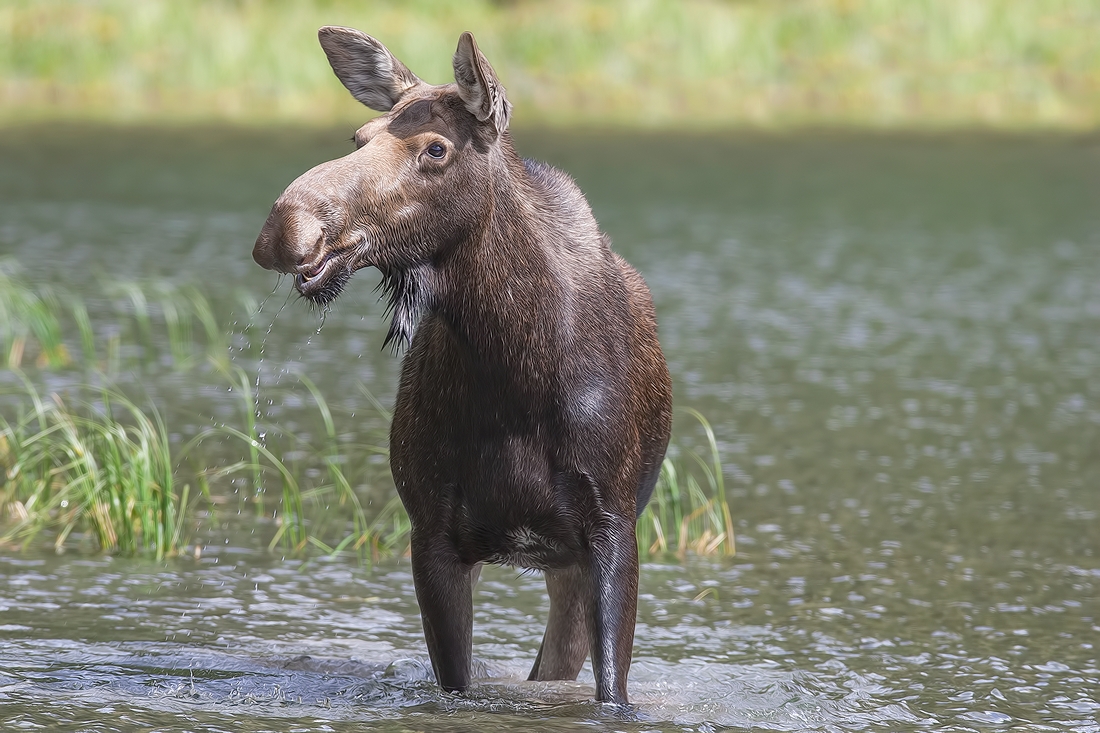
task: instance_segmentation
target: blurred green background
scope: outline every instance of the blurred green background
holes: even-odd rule
[[[366,0],[0,0],[0,122],[66,118],[126,121],[340,122],[361,119],[365,113],[335,80],[316,41],[315,30],[324,24],[351,25],[376,36],[427,82],[451,80],[450,57],[461,30],[472,29],[508,89],[520,125],[622,125],[648,127],[790,126],[965,127],[1090,129],[1100,121],[1100,0],[500,0],[377,2]]]

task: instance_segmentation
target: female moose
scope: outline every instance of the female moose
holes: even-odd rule
[[[356,151],[305,172],[277,199],[254,247],[253,258],[263,267],[294,275],[298,292],[315,303],[331,302],[357,269],[373,266],[381,272],[393,319],[385,343],[407,344],[390,438],[392,475],[411,520],[412,569],[430,657],[440,686],[453,692],[466,689],[470,681],[473,585],[485,561],[543,570],[551,603],[548,624],[530,679],[574,679],[591,652],[598,700],[625,704],[639,584],[635,521],[653,492],[670,431],[671,384],[658,340],[653,303],[642,277],[610,249],[582,194],[566,174],[516,155],[508,129],[511,106],[494,72],[469,33],[462,34],[453,60],[455,83],[436,86],[421,81],[376,40],[352,28],[324,27],[318,37],[336,75],[358,101],[383,113],[355,132]]]

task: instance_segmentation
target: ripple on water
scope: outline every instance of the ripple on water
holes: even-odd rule
[[[309,729],[312,721],[377,722],[460,721],[489,730],[524,730],[535,720],[562,731],[583,721],[624,730],[850,730],[949,729],[953,726],[1034,725],[1057,720],[1062,730],[1095,731],[1097,668],[1062,661],[1053,647],[1029,651],[1011,631],[1024,611],[992,602],[984,623],[950,633],[927,627],[924,615],[912,619],[909,633],[901,634],[884,619],[914,608],[902,598],[883,598],[879,618],[816,613],[810,602],[791,607],[784,601],[792,592],[805,596],[818,579],[806,572],[799,583],[772,584],[746,564],[690,563],[645,566],[630,689],[636,709],[627,720],[592,703],[592,671],[586,666],[577,683],[529,683],[524,680],[541,636],[545,608],[540,579],[486,567],[478,590],[475,641],[477,683],[466,697],[443,695],[432,681],[416,613],[407,561],[392,561],[368,569],[341,561],[316,562],[304,573],[299,565],[236,552],[229,563],[179,561],[166,566],[118,559],[69,564],[53,557],[28,567],[5,599],[5,656],[0,662],[0,723],[76,730],[94,722],[99,730],[126,730],[103,723],[104,710],[122,711],[155,727],[196,720],[196,729],[219,730],[219,715],[241,730],[276,730],[292,721]],[[1058,615],[1060,633],[1078,632],[1090,617],[1065,616],[1084,607],[1070,605]],[[722,596],[747,596],[754,604],[737,608]],[[96,624],[86,620],[110,609],[118,618]],[[718,588],[698,601],[700,587]],[[55,609],[43,615],[43,601]]]
[[[941,136],[555,136],[527,135],[522,150],[563,165],[578,180],[616,246],[648,278],[678,399],[708,416],[721,447],[740,554],[732,563],[649,564],[644,568],[632,686],[638,718],[617,720],[590,702],[591,672],[575,684],[525,684],[547,612],[540,580],[489,570],[478,590],[475,649],[486,674],[468,697],[442,696],[430,683],[407,563],[281,562],[264,554],[270,524],[201,527],[202,560],[156,565],[119,559],[0,556],[0,728],[262,730],[356,728],[510,730],[600,728],[616,730],[996,730],[1097,732],[1100,473],[1100,230],[1095,143],[1076,138]],[[91,273],[110,258],[113,278],[200,282],[215,311],[241,313],[235,290],[263,296],[272,279],[247,253],[271,201],[271,186],[341,152],[324,143],[271,151],[267,133],[81,129],[79,135],[36,127],[0,136],[0,250],[19,259],[29,281],[83,297],[93,322],[126,323]],[[281,293],[233,339],[236,362],[258,386],[258,431],[294,435],[286,460],[308,459],[305,441],[327,430],[309,392],[287,375],[306,372],[331,404],[343,454],[360,461],[350,445],[375,445],[386,421],[370,416],[359,383],[388,401],[400,362],[379,350],[386,329],[367,274],[360,274],[318,334],[316,315]],[[153,362],[134,379],[162,410],[178,446],[212,422],[240,425],[240,397],[198,368],[182,376],[169,363]],[[47,372],[42,393],[71,389],[85,373]],[[683,457],[706,441],[678,424],[676,445]],[[231,465],[240,455],[207,442],[209,465]],[[17,375],[0,369],[0,384],[18,389]],[[166,150],[173,154],[172,176],[163,176]],[[388,479],[373,499],[389,499]],[[105,185],[85,186],[93,170]]]
[[[317,715],[336,720],[385,720],[415,709],[418,715],[506,713],[531,717],[608,719],[607,712],[591,701],[591,675],[576,683],[530,683],[522,680],[527,668],[503,659],[475,664],[476,685],[465,697],[442,694],[434,684],[430,668],[423,656],[399,657],[386,662],[228,652],[169,644],[95,644],[53,639],[13,644],[0,692],[15,710],[35,700],[64,702],[73,717],[63,722],[80,723],[88,715],[118,704],[153,715],[220,711],[233,716],[240,707],[259,718],[306,718]],[[633,717],[640,726],[652,723],[680,726],[762,727],[770,730],[853,729],[891,724],[920,725],[927,722],[901,703],[875,700],[879,685],[851,673],[828,679],[814,673],[786,671],[773,665],[730,665],[689,661],[673,664],[645,657],[636,660],[632,673]],[[29,709],[7,718],[8,724],[33,716]],[[56,722],[62,722],[56,711],[48,714]]]

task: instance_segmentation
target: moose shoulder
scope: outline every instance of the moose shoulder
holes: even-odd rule
[[[413,576],[431,662],[442,688],[463,691],[470,682],[473,584],[484,561],[543,570],[551,603],[548,624],[530,679],[574,679],[591,652],[598,700],[625,703],[636,612],[639,567],[634,525],[653,490],[669,439],[671,383],[659,344],[652,300],[641,276],[610,249],[580,191],[566,174],[516,155],[508,129],[511,106],[500,83],[469,32],[461,36],[454,58],[455,83],[435,86],[421,81],[379,42],[353,28],[323,27],[318,36],[335,73],[356,99],[383,113],[355,132],[356,152],[306,171],[277,199],[252,252],[259,265],[293,275],[296,289],[314,303],[333,301],[355,271],[372,265],[381,272],[393,319],[385,342],[407,346],[391,432],[391,466],[397,489],[410,517]]]

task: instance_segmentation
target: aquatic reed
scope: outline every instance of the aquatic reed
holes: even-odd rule
[[[247,447],[249,458],[207,473],[221,477],[242,474],[248,478],[256,514],[261,517],[271,516],[277,527],[269,542],[269,550],[279,546],[293,554],[303,554],[310,546],[327,554],[351,551],[373,560],[406,549],[409,524],[399,500],[394,496],[373,516],[369,515],[356,488],[381,478],[375,474],[349,473],[343,468],[347,453],[387,455],[387,449],[379,445],[340,445],[332,411],[317,385],[307,375],[297,375],[298,381],[309,393],[325,428],[323,443],[314,446],[292,432],[267,425],[261,434],[253,391],[248,375],[234,364],[222,372],[234,386],[244,419],[244,429],[222,424],[208,429],[191,441],[186,451],[191,452],[204,441],[227,435]],[[300,480],[304,466],[288,464],[282,456],[303,454],[307,465],[322,465],[325,480],[305,483]],[[268,507],[267,488],[278,486],[278,502]]]
[[[60,296],[48,286],[31,287],[20,281],[18,265],[10,260],[0,260],[0,363],[16,369],[27,366],[56,369],[77,365],[116,376],[123,365],[119,361],[120,339],[131,333],[139,355],[127,366],[138,369],[143,363],[154,362],[165,352],[177,369],[190,369],[205,360],[224,365],[228,358],[228,329],[218,322],[209,300],[198,288],[167,283],[104,282],[99,289],[112,299],[114,322],[93,324],[86,304],[74,295]],[[81,359],[75,361],[64,336],[73,330],[77,333]],[[257,305],[242,296],[238,302],[246,315],[251,315]],[[96,345],[100,340],[108,344],[102,362]],[[201,325],[202,339],[196,333],[195,322]]]
[[[55,548],[63,549],[76,532],[107,552],[148,553],[163,558],[180,552],[203,512],[214,512],[243,477],[249,490],[237,503],[251,502],[257,519],[275,521],[269,545],[293,554],[354,552],[370,560],[407,550],[410,524],[398,498],[390,492],[377,511],[371,512],[363,489],[388,479],[364,457],[388,455],[384,435],[368,444],[342,444],[337,419],[320,389],[307,375],[297,375],[298,383],[310,396],[325,431],[317,444],[270,424],[262,428],[251,377],[228,358],[227,328],[220,323],[207,298],[197,288],[163,284],[116,283],[103,286],[116,305],[105,351],[96,347],[105,324],[94,323],[84,302],[72,295],[63,300],[46,288],[31,289],[12,277],[14,265],[0,262],[0,353],[21,386],[0,396],[0,544],[26,545],[43,532],[53,532]],[[721,460],[713,430],[700,412],[686,411],[701,426],[709,456],[674,447],[664,464],[652,501],[637,523],[639,548],[643,555],[734,554],[733,526],[723,484]],[[213,426],[181,446],[174,446],[154,404],[138,403],[110,384],[120,373],[123,338],[132,339],[147,360],[166,355],[173,370],[192,370],[203,353],[219,378],[228,383],[239,406],[240,423]],[[42,394],[20,367],[29,363],[46,370],[83,369],[75,394]],[[240,447],[240,457],[213,465],[203,447],[228,438]],[[361,396],[388,423],[392,415],[363,384]],[[75,329],[77,347],[71,353],[64,338]],[[316,467],[320,477],[306,479]],[[127,366],[141,370],[141,361]]]
[[[16,269],[12,263],[0,261],[0,353],[9,368],[19,368],[27,357],[35,357],[35,362],[41,366],[58,367],[66,365],[72,360],[62,340],[59,316],[60,305],[54,293],[48,289],[35,291],[20,284],[14,277]]]
[[[55,531],[54,547],[62,549],[73,530],[88,528],[103,551],[128,553],[145,552],[160,558],[176,554],[182,545],[189,499],[189,485],[180,489],[174,480],[169,442],[165,427],[156,410],[145,411],[119,393],[103,387],[96,392],[96,403],[62,397],[55,393],[44,399],[27,379],[21,375],[25,391],[24,409],[13,421],[0,416],[0,474],[5,479],[0,492],[0,513],[7,521],[1,523],[0,544],[26,544],[43,530]]]
[[[705,458],[689,448],[685,461],[666,456],[652,499],[637,522],[637,538],[642,555],[675,554],[682,559],[690,551],[698,555],[735,555],[735,537],[732,517],[725,490],[720,454],[712,427],[700,412],[690,408],[683,411],[696,420],[704,432],[709,453]]]

